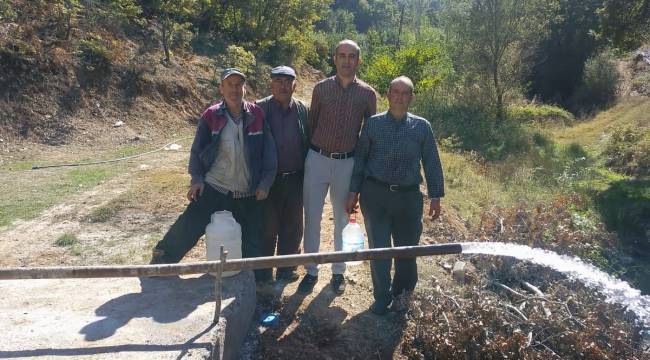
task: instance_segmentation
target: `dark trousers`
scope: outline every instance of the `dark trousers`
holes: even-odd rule
[[[274,182],[264,206],[264,232],[261,250],[263,256],[271,256],[275,255],[277,246],[277,255],[288,255],[300,253],[300,245],[303,234],[303,172],[285,176],[279,175]],[[278,268],[278,271],[295,271],[296,267],[287,267],[285,268]],[[270,278],[272,274],[272,269],[265,269],[265,277]]]
[[[403,193],[391,191],[387,188],[370,181],[364,181],[360,194],[360,205],[363,215],[370,248],[382,248],[394,246],[412,246],[418,244],[422,229],[423,197],[419,191]],[[388,301],[391,296],[396,296],[405,291],[413,291],[418,280],[416,258],[411,258],[394,259],[395,265],[395,271],[391,286],[391,275],[392,259],[371,261],[371,271],[374,298],[378,301]],[[391,245],[391,235],[393,240],[393,245]]]
[[[179,262],[189,250],[195,246],[201,236],[205,234],[206,227],[211,221],[210,217],[214,212],[225,210],[232,212],[234,218],[240,224],[242,232],[242,254],[243,258],[260,256],[260,242],[263,219],[263,202],[258,201],[253,197],[235,199],[230,195],[222,194],[206,183],[203,193],[197,201],[191,202],[171,227],[161,241],[155,247],[164,251],[164,259],[171,263]]]

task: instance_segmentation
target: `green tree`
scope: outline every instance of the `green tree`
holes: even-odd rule
[[[363,75],[364,80],[370,84],[381,94],[386,94],[389,85],[392,80],[400,74],[400,68],[394,58],[395,57],[388,54],[382,54],[371,60]]]
[[[398,51],[393,55],[386,53],[379,55],[371,60],[362,75],[364,79],[374,86],[381,94],[386,94],[390,83],[395,77],[402,75],[408,76],[414,83],[417,92],[427,91],[436,87],[453,73],[453,66],[447,52],[442,43],[431,40],[412,44]]]
[[[255,52],[261,57],[268,56],[270,62],[289,59],[299,62],[304,58],[309,56],[310,49],[304,44],[313,38],[314,24],[328,11],[330,0],[323,1],[315,0],[269,0],[261,1],[227,0],[223,1],[211,0],[199,0],[199,12],[197,26],[200,31],[212,33],[212,38],[222,42],[222,46],[226,47],[230,43],[235,43]],[[288,51],[288,55],[281,54]]]
[[[601,5],[596,11],[600,21],[599,36],[609,40],[614,47],[628,50],[635,49],[646,41],[650,40],[650,0],[604,0]]]
[[[625,50],[631,50],[647,40],[650,35],[650,0],[558,0],[558,6],[548,26],[548,32],[543,40],[535,46],[538,60],[534,66],[528,81],[531,85],[530,96],[537,96],[543,100],[562,104],[571,107],[576,93],[582,83],[584,67],[587,60],[603,49],[609,47]],[[573,112],[581,109],[572,108]]]
[[[520,87],[527,68],[528,60],[531,55],[527,50],[534,44],[544,32],[553,8],[551,1],[539,0],[467,0],[453,4],[447,4],[445,23],[450,37],[458,54],[457,59],[465,72],[486,92],[497,116],[497,126],[503,121],[507,94]]]
[[[197,10],[197,0],[154,0],[151,5],[154,15],[158,21],[161,33],[161,40],[166,62],[171,62],[171,53],[170,49],[173,45],[180,46],[184,46],[188,43],[178,42],[181,39],[187,40],[187,33],[191,25],[189,22]]]
[[[66,41],[69,40],[76,17],[81,8],[79,0],[57,0],[52,2],[53,9],[56,22],[58,26],[63,28],[64,35],[63,37]]]

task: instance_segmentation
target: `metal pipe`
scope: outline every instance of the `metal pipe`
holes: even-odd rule
[[[231,271],[277,267],[286,267],[310,264],[317,264],[352,261],[427,256],[435,255],[458,254],[462,252],[461,244],[456,243],[442,244],[369,249],[352,252],[335,252],[302,254],[225,260],[222,271]],[[19,279],[87,278],[134,277],[169,276],[217,272],[221,261],[208,261],[206,262],[154,265],[102,266],[35,267],[29,268],[0,268],[0,280]]]

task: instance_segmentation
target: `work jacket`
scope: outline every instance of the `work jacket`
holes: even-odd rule
[[[268,193],[276,175],[277,167],[277,155],[274,141],[269,126],[265,120],[263,110],[253,103],[244,101],[243,106],[242,118],[244,130],[244,141],[245,157],[251,178],[249,191],[253,193],[257,190],[262,190]],[[192,184],[204,182],[204,177],[211,167],[217,156],[219,148],[221,130],[225,127],[229,117],[226,112],[226,103],[222,101],[206,109],[199,120],[195,137],[191,148],[188,169]]]

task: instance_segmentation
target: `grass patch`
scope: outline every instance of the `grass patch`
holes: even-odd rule
[[[171,168],[142,172],[138,174],[137,182],[134,182],[129,191],[122,196],[122,203],[124,207],[142,210],[156,214],[161,213],[165,213],[172,209],[179,212],[186,203],[185,195],[189,184],[189,177],[186,172],[182,167]]]
[[[516,206],[522,203],[531,203],[549,201],[552,194],[548,189],[535,183],[532,179],[535,175],[535,169],[529,166],[518,166],[505,162],[497,164],[482,163],[472,156],[455,153],[441,152],[441,160],[444,166],[446,186],[447,187],[445,201],[458,210],[461,216],[471,223],[475,223],[485,211],[497,207],[509,207]]]
[[[105,205],[94,209],[87,217],[87,221],[95,223],[103,223],[108,221],[115,216],[121,207],[121,201],[112,201]]]
[[[568,111],[560,107],[549,105],[514,105],[507,108],[507,117],[510,119],[519,123],[533,123],[545,126],[564,126],[572,124],[575,120],[575,117]]]
[[[0,171],[23,171],[32,169],[33,166],[37,165],[36,162],[32,161],[15,161],[17,162],[13,162],[0,165]]]
[[[78,239],[77,238],[74,234],[66,233],[62,235],[55,241],[55,245],[61,247],[69,247],[74,245],[78,243]]]
[[[2,174],[3,180],[0,184],[0,226],[6,226],[16,219],[31,219],[45,209],[58,203],[68,196],[80,191],[88,190],[118,173],[119,169],[115,167],[83,167],[72,169],[59,169],[48,171],[39,171]]]
[[[117,158],[126,157],[150,151],[154,149],[150,146],[143,144],[137,144],[133,145],[125,145],[118,148],[115,153],[109,157]]]
[[[640,127],[650,127],[650,99],[646,97],[631,97],[623,99],[615,106],[606,111],[600,113],[592,120],[580,123],[575,126],[568,128],[556,130],[553,137],[557,141],[564,144],[575,142],[584,146],[593,146],[601,143],[604,138],[616,128],[627,126]]]

